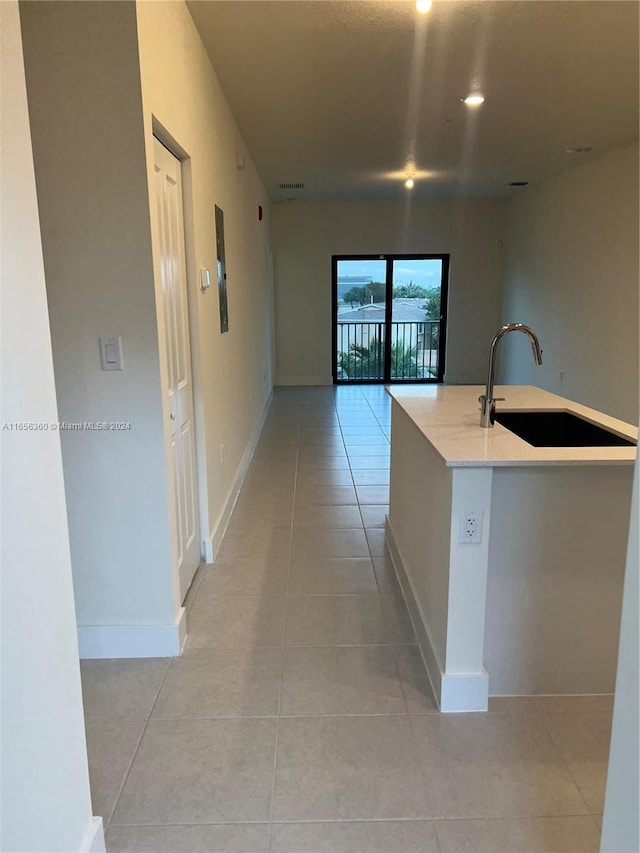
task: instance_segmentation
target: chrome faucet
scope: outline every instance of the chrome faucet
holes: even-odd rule
[[[542,364],[542,351],[536,334],[526,325],[519,323],[511,323],[501,327],[491,341],[488,371],[488,375],[485,394],[480,396],[481,410],[480,426],[487,428],[494,426],[495,410],[495,402],[504,400],[504,398],[494,398],[493,394],[495,378],[496,356],[496,348],[499,341],[509,332],[516,331],[524,333],[530,340],[535,362],[538,366]]]

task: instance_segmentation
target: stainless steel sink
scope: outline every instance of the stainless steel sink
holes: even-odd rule
[[[595,424],[573,413],[562,410],[549,410],[545,411],[497,411],[494,420],[534,447],[601,447],[636,446],[637,442]]]

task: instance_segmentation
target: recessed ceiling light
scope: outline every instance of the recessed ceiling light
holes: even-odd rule
[[[406,180],[404,184],[405,188],[409,189],[413,189],[414,187],[414,179],[410,178]]]
[[[432,6],[432,0],[417,0],[416,7],[417,11],[421,14],[427,14],[431,10]]]
[[[478,106],[484,103],[485,99],[482,95],[475,93],[467,96],[463,101],[467,106]]]
[[[565,151],[566,154],[583,154],[591,152],[594,149],[591,147],[576,147],[574,148],[570,148]]]

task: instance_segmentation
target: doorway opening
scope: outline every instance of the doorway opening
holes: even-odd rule
[[[334,383],[436,383],[443,382],[445,363],[446,325],[449,255],[394,255],[341,255],[332,257],[333,323],[333,348],[332,366]]]

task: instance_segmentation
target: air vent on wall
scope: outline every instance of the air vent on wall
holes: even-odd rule
[[[304,183],[280,183],[279,188],[283,190],[301,190],[305,188]]]

